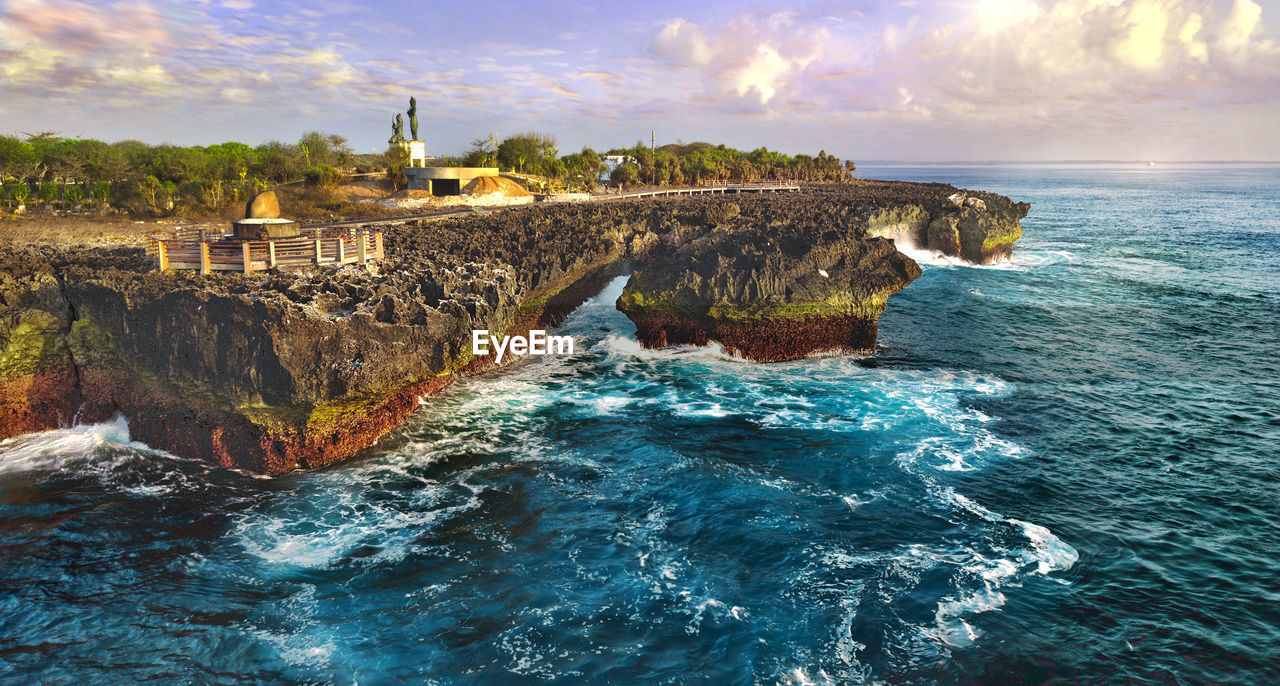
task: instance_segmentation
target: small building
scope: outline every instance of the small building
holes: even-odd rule
[[[459,195],[472,180],[482,177],[499,177],[499,169],[495,167],[424,167],[408,167],[404,169],[409,189],[430,191],[435,196]]]

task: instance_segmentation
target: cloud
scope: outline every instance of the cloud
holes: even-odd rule
[[[753,126],[769,141],[832,131],[880,131],[876,141],[905,140],[912,145],[948,145],[957,140],[998,140],[1034,130],[1043,142],[1085,137],[1109,129],[1115,139],[1131,138],[1134,131],[1174,132],[1175,122],[1223,120],[1211,128],[1265,140],[1276,151],[1273,131],[1280,91],[1280,53],[1273,30],[1275,5],[1256,0],[908,0],[891,3],[799,1],[783,12],[724,3],[695,21],[662,14],[655,4],[627,10],[633,21],[592,24],[574,13],[533,12],[549,28],[512,35],[492,31],[483,7],[460,9],[459,17],[444,17],[432,45],[368,5],[241,0],[0,0],[0,107],[11,126],[86,127],[95,135],[190,135],[219,120],[231,136],[281,135],[300,126],[351,126],[376,118],[378,146],[385,137],[383,112],[402,107],[411,92],[432,116],[462,129],[479,120],[496,129],[529,119],[576,130],[624,127],[641,118],[725,138]],[[796,124],[780,128],[769,122],[784,115]],[[150,133],[163,125],[178,133]]]
[[[779,13],[761,17],[748,14],[720,26],[700,26],[678,18],[664,22],[652,43],[653,52],[669,65],[697,73],[707,89],[718,95],[730,94],[740,99],[753,99],[763,106],[791,93],[798,76],[812,63],[819,59],[830,36],[827,28],[799,21],[790,13]]]
[[[617,73],[598,70],[580,70],[569,75],[570,78],[577,79],[587,79],[592,80],[602,85],[610,87],[615,87],[621,84],[623,77]]]
[[[1280,49],[1262,33],[1260,6],[1251,0],[1237,0],[1228,8],[1206,0],[1059,0],[1041,7],[1026,0],[1008,0],[1014,10],[1005,12],[994,24],[979,14],[977,32],[943,29],[899,43],[897,57],[907,62],[926,81],[941,84],[938,90],[952,100],[987,103],[1005,97],[1013,107],[1022,102],[1061,102],[1069,99],[1106,101],[1208,99],[1251,91],[1264,82],[1275,87],[1280,70]]]

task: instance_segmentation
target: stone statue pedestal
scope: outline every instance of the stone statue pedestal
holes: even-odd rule
[[[240,240],[266,240],[296,237],[300,236],[300,225],[297,221],[280,218],[247,218],[233,223],[234,237]]]
[[[401,146],[409,153],[409,161],[407,166],[412,167],[425,167],[426,155],[425,142],[418,140],[407,140],[401,142]]]

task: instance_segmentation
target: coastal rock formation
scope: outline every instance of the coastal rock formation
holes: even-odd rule
[[[889,297],[921,274],[917,263],[896,250],[892,241],[868,235],[860,204],[846,191],[773,200],[767,207],[746,199],[709,206],[703,216],[710,227],[683,239],[676,237],[662,242],[635,272],[616,305],[636,324],[638,339],[647,347],[718,342],[729,353],[758,361],[784,361],[827,352],[870,352],[875,346],[878,319]],[[872,212],[881,222],[908,225],[923,211],[916,205],[893,202],[902,185],[864,186],[864,201],[884,200],[892,205]]]
[[[554,324],[629,264],[638,269],[621,302],[646,345],[717,340],[755,360],[788,359],[820,350],[869,350],[875,343],[876,320],[888,296],[919,274],[917,265],[868,231],[868,216],[896,216],[916,236],[924,212],[930,217],[925,236],[939,218],[954,217],[959,251],[975,232],[966,222],[988,231],[985,241],[1024,207],[984,193],[985,209],[947,203],[956,189],[946,185],[863,182],[776,195],[717,196],[525,206],[487,215],[383,226],[389,259],[369,271],[351,266],[233,274],[160,273],[140,248],[90,248],[56,245],[6,246],[0,252],[0,437],[125,415],[133,438],[178,455],[266,473],[330,464],[367,448],[400,423],[428,396],[462,375],[493,369],[491,356],[473,357],[469,343],[472,328],[513,335]]]
[[[647,347],[718,342],[729,353],[764,362],[795,359],[820,352],[870,352],[875,346],[878,319],[888,298],[922,273],[914,261],[898,252],[891,241],[882,238],[862,239],[845,235],[815,242],[797,236],[802,227],[789,226],[790,232],[747,229],[737,233],[712,233],[653,259],[629,281],[617,305],[636,325],[638,339]]]
[[[32,259],[28,252],[0,251],[0,437],[70,424],[80,403],[76,368],[72,360],[67,338],[74,318],[64,298],[58,273],[43,258]]]
[[[1028,203],[1014,203],[1005,197],[987,193],[957,191],[943,198],[933,197],[921,198],[922,202],[876,208],[867,215],[867,234],[891,239],[899,246],[927,250],[962,259],[978,265],[1008,259],[1011,255],[1013,244],[1021,235],[1020,220],[1025,217],[1030,207]]]

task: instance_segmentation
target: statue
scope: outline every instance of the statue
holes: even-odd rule
[[[416,141],[419,140],[418,135],[418,124],[416,98],[411,96],[410,101],[410,105],[408,111],[412,140]]]
[[[397,113],[394,118],[393,123],[393,135],[389,140],[389,144],[393,144],[402,142],[405,140],[403,134],[403,119],[401,114]]]

